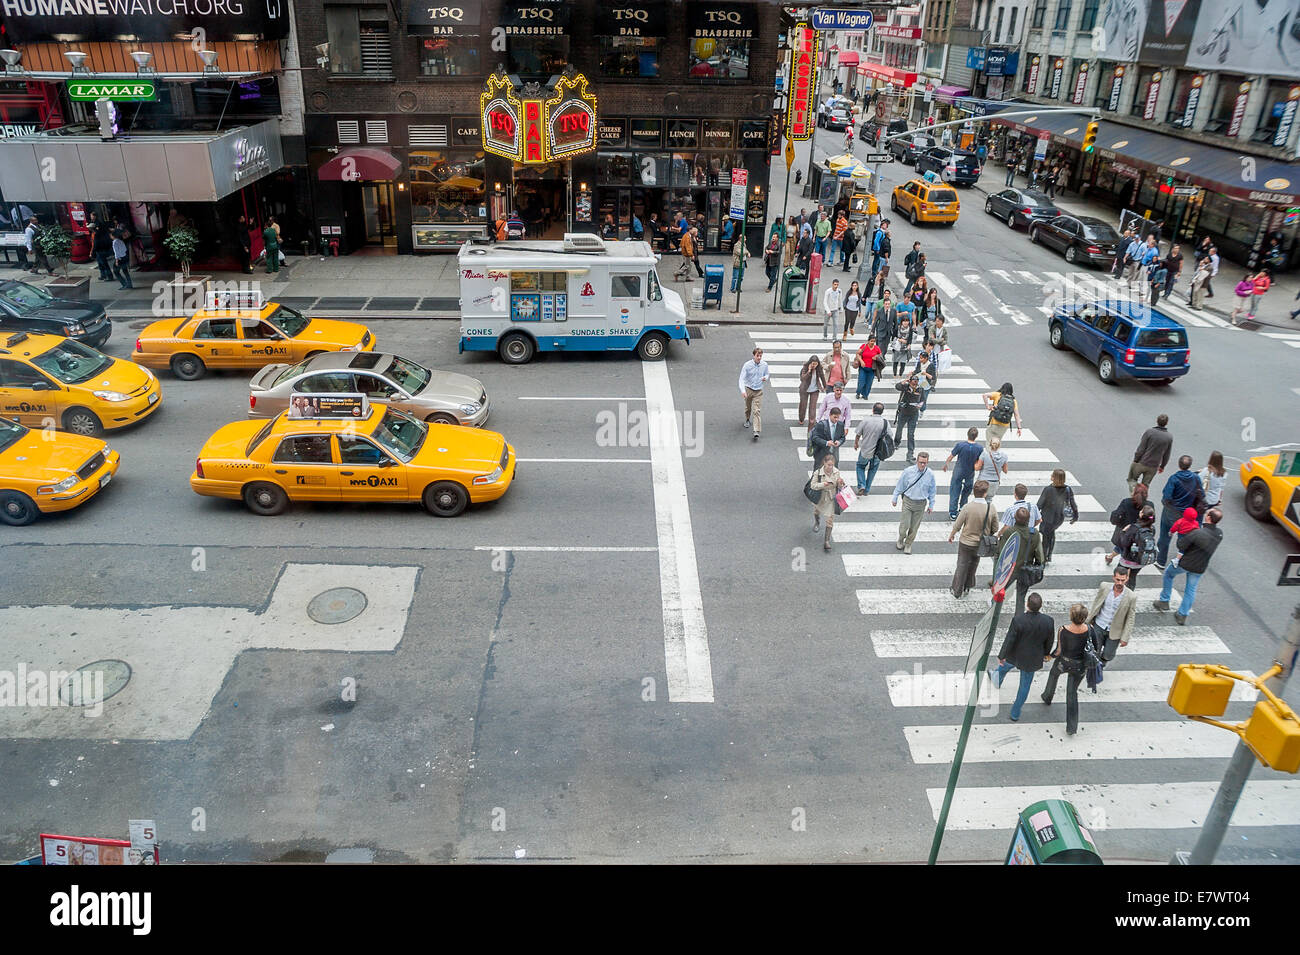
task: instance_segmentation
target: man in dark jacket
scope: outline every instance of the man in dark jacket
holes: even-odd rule
[[[1174,522],[1181,518],[1186,508],[1195,507],[1202,497],[1203,489],[1199,475],[1191,470],[1193,462],[1191,456],[1185,455],[1178,460],[1179,470],[1167,480],[1162,495],[1162,507],[1156,564],[1158,569],[1164,570],[1166,566],[1171,534],[1170,528]]]
[[[1157,473],[1162,473],[1169,460],[1173,439],[1171,433],[1167,432],[1168,415],[1160,414],[1157,418],[1155,426],[1144,431],[1133,457],[1128,476],[1128,486],[1130,495],[1138,482],[1150,486]]]
[[[906,427],[908,437],[907,446],[907,463],[912,464],[915,460],[915,431],[921,407],[925,400],[925,396],[920,389],[918,376],[913,373],[907,382],[897,382],[894,387],[901,393],[896,412],[896,428],[894,440],[897,447],[900,443],[903,431]]]
[[[246,217],[242,215],[238,217],[235,231],[237,243],[240,250],[240,258],[241,268],[244,273],[249,274],[253,273],[252,262],[252,248],[249,222]]]
[[[1205,523],[1196,530],[1180,535],[1178,539],[1179,558],[1168,565],[1164,571],[1159,599],[1153,604],[1156,610],[1164,612],[1169,611],[1174,577],[1181,572],[1187,574],[1181,605],[1175,613],[1175,620],[1180,625],[1185,625],[1187,617],[1191,613],[1200,580],[1208,567],[1209,561],[1222,540],[1222,533],[1218,526],[1224,514],[1216,507],[1208,510],[1205,515]]]
[[[872,242],[872,250],[873,254],[870,279],[867,286],[868,295],[874,286],[878,275],[882,269],[888,266],[889,257],[892,253],[892,246],[889,232],[890,220],[882,219],[880,226],[874,234]]]
[[[831,408],[827,419],[819,421],[809,434],[808,442],[811,449],[812,460],[818,467],[828,453],[833,456],[837,467],[839,460],[839,451],[845,439],[846,431],[839,408]]]
[[[908,280],[902,295],[907,296],[911,291],[920,273],[917,268],[922,256],[920,241],[914,241],[911,251],[905,256],[904,263],[905,275]]]
[[[1017,722],[1035,675],[1050,658],[1055,634],[1055,627],[1053,617],[1041,613],[1042,598],[1036,591],[1027,595],[1026,612],[1015,614],[998,655],[998,665],[992,673],[993,685],[1000,687],[1006,674],[1014,667],[1020,671],[1020,684],[1010,712],[1010,719]]]
[[[850,264],[857,247],[858,241],[858,236],[854,227],[850,226],[842,237],[843,263],[842,271],[847,274],[850,269]]]
[[[815,241],[811,232],[803,231],[797,246],[795,265],[806,273],[809,267],[810,259],[814,249]]]
[[[108,223],[99,221],[97,213],[91,212],[87,227],[91,234],[92,251],[99,270],[101,280],[106,281],[114,280],[112,265],[113,260],[111,227]]]

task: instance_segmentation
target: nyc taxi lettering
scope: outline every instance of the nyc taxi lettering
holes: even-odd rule
[[[255,348],[251,350],[255,354],[278,355],[285,355],[289,354],[289,349],[284,346],[273,346],[269,345],[260,349]]]
[[[45,404],[34,404],[27,402],[22,402],[16,405],[5,405],[5,411],[16,411],[22,413],[34,413],[45,412],[49,410]]]
[[[399,486],[396,478],[390,477],[382,477],[375,475],[371,475],[367,477],[359,479],[355,478],[349,481],[350,486],[391,487]]]

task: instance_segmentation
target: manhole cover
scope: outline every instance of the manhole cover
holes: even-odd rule
[[[59,699],[67,706],[92,706],[111,698],[126,686],[131,676],[131,668],[126,662],[114,659],[106,659],[87,664],[67,676],[59,686]]]
[[[319,594],[310,601],[307,610],[308,616],[316,622],[323,624],[340,624],[351,620],[363,612],[367,605],[366,596],[361,591],[347,587],[329,589]]]

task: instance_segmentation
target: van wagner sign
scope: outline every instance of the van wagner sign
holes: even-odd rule
[[[0,0],[0,13],[9,39],[18,43],[41,41],[67,36],[88,40],[109,40],[121,36],[134,36],[140,40],[159,41],[193,33],[196,28],[202,28],[208,40],[223,40],[243,36],[283,39],[288,35],[288,0]]]

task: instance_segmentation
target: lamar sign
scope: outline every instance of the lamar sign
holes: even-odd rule
[[[152,80],[138,80],[115,82],[84,80],[67,80],[67,91],[70,99],[76,101],[96,101],[100,99],[108,99],[118,101],[153,101],[156,97],[156,86]]]

